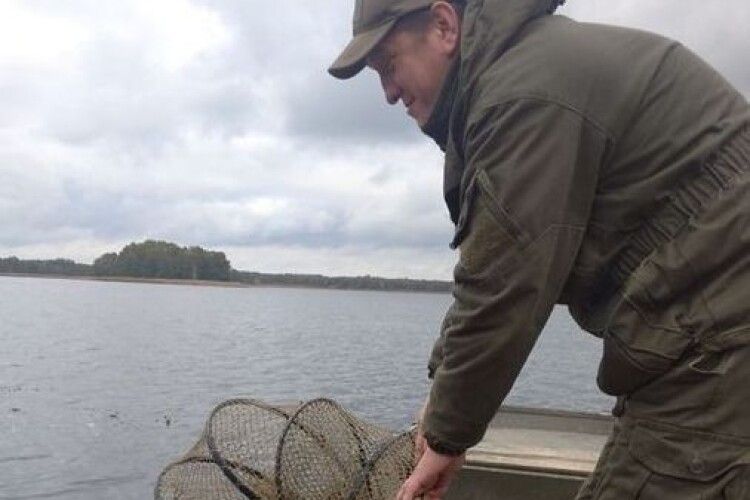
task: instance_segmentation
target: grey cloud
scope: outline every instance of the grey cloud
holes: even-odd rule
[[[265,72],[291,74],[301,67],[318,67],[324,70],[351,34],[351,19],[350,14],[353,9],[353,2],[344,4],[339,0],[318,0],[304,3],[297,0],[277,0],[271,4],[265,0],[195,0],[194,3],[214,10],[232,30],[235,42],[229,50],[226,64],[236,71],[242,71],[259,67]]]
[[[430,196],[420,179],[423,169],[397,174],[393,162],[367,168],[374,174],[357,177],[357,184],[383,171],[391,171],[391,175],[355,189],[335,184],[336,176],[326,175],[333,181],[328,186],[308,185],[299,173],[298,163],[314,172],[322,167],[325,160],[302,150],[290,156],[282,151],[279,155],[288,159],[293,166],[273,171],[256,167],[273,161],[274,155],[258,157],[255,164],[246,162],[236,155],[216,156],[219,165],[234,165],[231,170],[211,175],[202,163],[202,154],[193,153],[171,159],[147,158],[138,170],[123,173],[121,168],[98,168],[94,164],[64,165],[47,171],[51,181],[41,181],[28,165],[45,162],[44,157],[20,157],[16,167],[4,169],[0,178],[5,189],[0,190],[0,200],[4,209],[0,218],[0,246],[29,245],[86,237],[104,241],[119,241],[150,237],[203,245],[257,247],[271,245],[292,245],[311,248],[334,248],[356,245],[369,248],[444,248],[451,229],[439,198]],[[415,182],[405,182],[404,174],[413,178]]]
[[[184,133],[195,130],[205,134],[218,133],[224,136],[239,135],[253,126],[260,127],[265,105],[260,102],[263,97],[254,93],[254,86],[243,77],[215,73],[210,63],[195,65],[176,75],[160,71],[143,55],[148,47],[120,43],[110,40],[99,40],[90,45],[82,56],[83,62],[78,73],[67,79],[59,78],[50,82],[42,89],[49,101],[43,126],[50,135],[63,141],[84,143],[102,141],[125,147],[157,149],[165,144],[178,140]]]
[[[328,199],[313,199],[305,197],[285,197],[285,207],[272,214],[256,214],[246,208],[253,198],[240,199],[228,203],[224,201],[210,202],[196,199],[176,200],[171,204],[161,204],[155,213],[152,206],[143,206],[149,213],[130,213],[131,220],[139,221],[138,233],[156,233],[168,238],[201,238],[208,244],[216,246],[241,246],[252,247],[272,245],[292,245],[311,248],[322,247],[332,248],[356,245],[369,248],[446,248],[450,237],[450,226],[439,205],[432,203],[428,205],[399,201],[388,205],[392,200],[382,199],[382,207],[377,207],[378,198],[373,199],[367,206],[344,203]],[[155,223],[144,224],[152,215]]]
[[[415,142],[423,138],[412,120],[407,117],[402,109],[389,108],[375,74],[365,71],[356,78],[343,82],[336,80],[327,74],[326,69],[351,36],[350,14],[354,3],[343,5],[337,0],[320,0],[314,3],[301,4],[296,0],[275,1],[274,10],[283,14],[272,20],[261,14],[268,14],[268,2],[233,0],[206,0],[201,3],[217,10],[228,25],[232,27],[236,42],[222,57],[225,67],[241,74],[258,74],[273,81],[283,106],[287,134],[313,140],[336,141],[343,143],[350,141],[371,143],[386,142]]]
[[[279,18],[269,11],[268,2],[218,0],[198,3],[215,10],[230,31],[231,43],[209,56],[198,58],[175,74],[155,65],[149,49],[155,42],[147,31],[139,38],[126,38],[100,29],[80,52],[77,70],[69,75],[56,75],[42,83],[30,82],[47,101],[43,126],[51,136],[71,143],[107,142],[124,149],[153,151],[178,140],[190,131],[232,137],[255,131],[284,133],[313,140],[370,142],[413,142],[421,139],[418,129],[402,110],[388,109],[375,76],[365,74],[354,80],[342,83],[328,76],[325,69],[349,36],[348,13],[343,17],[339,3],[331,1],[301,5],[296,1],[276,1],[273,12],[298,13]],[[36,2],[46,10],[53,7],[43,2]],[[72,15],[58,6],[53,11]],[[129,15],[126,8],[120,15]]]
[[[341,82],[330,77],[311,79],[290,91],[288,100],[287,123],[290,134],[303,136],[313,140],[355,141],[372,143],[385,142],[414,142],[425,140],[414,121],[407,116],[403,107],[392,107],[387,104],[377,81],[371,72],[365,71],[352,80]]]

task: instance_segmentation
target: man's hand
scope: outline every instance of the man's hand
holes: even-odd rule
[[[465,454],[458,456],[450,456],[437,453],[425,445],[424,452],[412,474],[404,483],[396,496],[396,500],[413,500],[421,497],[427,500],[440,500],[447,491],[452,479],[463,464],[465,459]]]

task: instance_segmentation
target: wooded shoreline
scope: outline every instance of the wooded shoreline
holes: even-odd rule
[[[445,289],[433,288],[414,289],[394,287],[390,288],[330,286],[323,286],[311,284],[271,282],[265,283],[254,283],[234,281],[221,281],[180,279],[123,277],[119,276],[100,276],[24,273],[12,273],[0,272],[0,278],[7,277],[72,280],[77,281],[90,281],[124,283],[136,283],[161,285],[197,286],[206,287],[229,288],[287,288],[333,290],[362,291],[379,291],[409,293],[450,293],[451,282],[436,282],[444,285]],[[333,280],[340,279],[357,279],[344,277],[345,278],[328,278]],[[396,280],[400,281],[414,281],[419,282],[419,280]],[[388,280],[388,278],[378,278],[376,279]],[[306,276],[304,275],[290,275],[294,276]]]
[[[403,278],[383,278],[369,275],[352,277],[343,276],[331,277],[318,274],[270,273],[243,271],[234,269],[224,252],[208,250],[195,246],[185,248],[167,241],[147,240],[141,243],[129,243],[119,252],[104,253],[91,264],[79,263],[69,259],[26,260],[13,256],[0,259],[0,275],[4,275],[108,281],[166,284],[184,284],[202,286],[217,286],[236,287],[259,286],[290,287],[328,289],[429,292],[450,292],[452,282]]]

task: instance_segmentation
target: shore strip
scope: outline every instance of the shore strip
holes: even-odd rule
[[[419,293],[442,294],[450,292],[434,290],[384,289],[374,288],[361,288],[327,287],[301,284],[265,283],[256,284],[234,281],[218,281],[183,279],[157,278],[148,278],[109,276],[66,275],[27,273],[0,273],[0,277],[32,278],[66,280],[147,284],[230,288],[283,288],[328,290],[376,292]]]

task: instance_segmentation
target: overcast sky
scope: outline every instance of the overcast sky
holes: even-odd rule
[[[453,230],[442,201],[442,156],[432,142],[421,135],[402,109],[387,106],[373,73],[343,83],[329,77],[324,70],[350,37],[353,0],[0,0],[0,256],[31,258],[67,257],[86,263],[129,242],[152,238],[225,251],[236,269],[449,279],[455,257],[447,245]],[[746,32],[750,19],[748,0],[571,0],[560,12],[578,19],[608,22],[656,31],[681,40],[722,71],[746,96],[750,95],[750,40]]]

